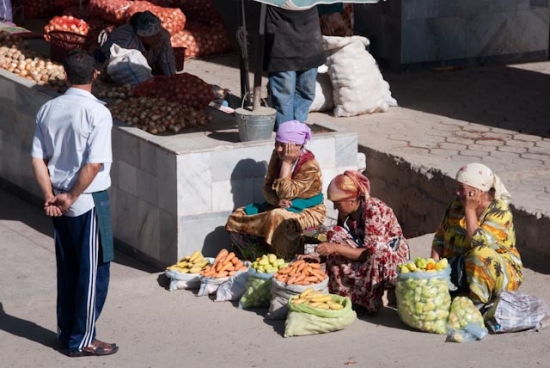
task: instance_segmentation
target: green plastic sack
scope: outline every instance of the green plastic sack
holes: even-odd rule
[[[249,268],[248,273],[248,280],[246,290],[239,302],[239,309],[260,308],[265,308],[269,307],[271,298],[271,290],[272,280],[274,273],[260,273],[252,268]]]
[[[285,328],[284,337],[300,336],[326,333],[344,329],[353,323],[357,318],[357,313],[351,309],[352,302],[349,298],[331,294],[333,301],[341,304],[345,307],[340,310],[324,310],[307,306],[302,304],[296,305],[290,302],[288,306],[290,311],[285,322]]]
[[[447,320],[451,303],[451,299],[449,291],[450,277],[450,266],[445,269],[440,271],[426,272],[421,272],[399,273],[396,288],[396,294],[398,314],[402,322],[409,326],[422,331],[439,334],[447,334]]]

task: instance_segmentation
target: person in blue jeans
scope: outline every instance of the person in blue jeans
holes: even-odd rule
[[[315,96],[315,85],[317,73],[317,68],[325,62],[326,58],[323,48],[317,6],[306,10],[289,10],[268,5],[266,15],[266,44],[264,66],[268,73],[268,86],[273,107],[276,111],[275,132],[281,123],[288,121],[295,120],[303,123],[307,121],[308,113]]]

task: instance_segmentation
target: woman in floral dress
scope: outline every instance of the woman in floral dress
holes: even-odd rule
[[[369,313],[376,312],[382,305],[382,297],[385,290],[394,287],[397,276],[397,266],[408,261],[410,257],[409,245],[403,236],[402,230],[392,209],[379,199],[370,196],[370,184],[368,178],[355,171],[347,171],[332,180],[328,188],[328,199],[332,201],[338,213],[337,225],[328,230],[327,242],[319,244],[316,249],[318,254],[327,257],[326,267],[329,278],[329,289],[331,293],[349,297],[355,305],[365,309]]]

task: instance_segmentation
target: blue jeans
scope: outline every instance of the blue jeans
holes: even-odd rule
[[[281,123],[292,120],[297,120],[303,123],[307,120],[309,109],[315,97],[315,86],[316,82],[317,68],[303,71],[294,71],[272,72],[268,73],[269,83],[273,108],[277,111],[275,126],[275,131]]]

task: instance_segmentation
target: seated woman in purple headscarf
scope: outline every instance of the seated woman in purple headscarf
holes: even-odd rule
[[[280,125],[277,131],[275,146],[269,164],[263,188],[264,195],[266,202],[261,204],[252,204],[237,209],[230,216],[225,227],[229,231],[233,247],[245,259],[254,260],[262,254],[273,253],[290,260],[294,255],[303,253],[302,232],[305,228],[317,226],[323,223],[326,217],[326,209],[323,198],[321,169],[313,153],[304,147],[307,141],[311,140],[311,131],[307,125],[296,121],[289,121]]]

